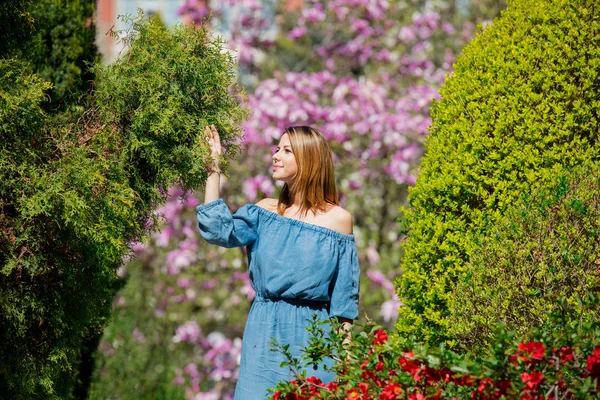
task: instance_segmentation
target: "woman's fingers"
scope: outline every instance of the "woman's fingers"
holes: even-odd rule
[[[211,124],[210,127],[208,124],[204,129],[205,133],[205,137],[211,151],[211,156],[221,156],[222,151],[219,134],[215,126]]]
[[[208,126],[205,126],[204,133],[205,131],[205,138],[207,142],[211,142],[210,141],[212,138],[212,133]]]
[[[215,126],[213,125],[211,125],[212,131],[213,132],[212,136],[215,143],[220,149],[220,139],[219,134]]]

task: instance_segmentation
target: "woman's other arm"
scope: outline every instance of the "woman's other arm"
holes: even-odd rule
[[[220,198],[220,174],[221,174],[219,162],[219,158],[222,153],[222,151],[219,134],[213,124],[210,127],[206,126],[205,131],[206,136],[211,152],[212,163],[207,166],[207,168],[209,175],[205,187],[205,195],[204,202],[205,204]]]

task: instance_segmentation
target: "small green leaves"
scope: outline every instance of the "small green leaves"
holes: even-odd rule
[[[564,290],[569,296],[590,286],[589,277],[594,265],[587,261],[597,242],[598,185],[588,180],[595,173],[581,168],[577,173],[569,171],[587,163],[595,169],[600,158],[600,145],[598,141],[600,102],[600,20],[589,10],[598,9],[593,0],[573,2],[566,0],[513,0],[507,10],[466,47],[452,74],[441,89],[441,100],[434,102],[431,113],[433,122],[416,185],[410,192],[410,208],[404,208],[404,229],[409,233],[397,292],[405,306],[400,308],[397,328],[403,334],[413,334],[430,343],[445,343],[467,348],[485,342],[490,329],[500,320],[526,330],[543,319],[550,291]],[[535,204],[526,207],[524,198],[535,191]],[[584,178],[587,183],[578,189],[572,187]],[[568,228],[571,223],[576,224],[573,231]]]

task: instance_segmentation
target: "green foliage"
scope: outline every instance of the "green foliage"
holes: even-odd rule
[[[26,61],[34,71],[44,80],[53,83],[52,87],[46,89],[50,101],[44,102],[43,107],[49,111],[63,111],[69,105],[76,103],[81,95],[89,89],[93,76],[88,69],[88,65],[98,60],[95,44],[95,27],[93,23],[93,15],[95,8],[95,0],[43,0],[34,2],[30,0],[5,0],[0,5],[0,22],[4,29],[0,34],[0,58],[16,58]]]
[[[37,73],[42,79],[53,83],[53,88],[47,92],[51,99],[45,105],[48,110],[60,110],[71,104],[76,103],[81,95],[89,89],[93,76],[88,70],[88,66],[98,59],[97,50],[94,43],[96,31],[93,22],[96,1],[92,0],[38,0],[30,9],[35,25],[35,33],[32,39],[32,48],[27,59],[32,62]]]
[[[0,60],[0,266],[0,308],[2,315],[0,322],[0,393],[10,399],[70,398],[76,378],[82,338],[98,335],[110,318],[112,297],[122,283],[115,274],[131,242],[145,238],[154,225],[148,223],[153,211],[165,199],[166,189],[179,182],[186,189],[199,185],[206,174],[200,173],[205,159],[196,155],[209,154],[201,132],[206,122],[216,122],[227,143],[234,141],[244,113],[227,90],[233,90],[233,67],[220,42],[208,36],[205,30],[179,27],[171,33],[140,17],[134,21],[139,33],[130,39],[131,56],[123,58],[111,67],[95,67],[100,74],[97,99],[85,97],[80,104],[60,113],[44,112],[44,90],[50,89],[25,61]],[[165,56],[148,62],[148,69],[138,69],[136,49],[143,48],[147,54],[151,45],[155,54]],[[154,96],[151,102],[142,101],[121,108],[112,106],[120,103],[108,95],[111,90],[120,97],[131,100],[149,93]],[[195,93],[217,93],[220,97],[193,98],[183,105],[186,94]],[[153,78],[145,81],[128,79],[127,71]],[[187,72],[181,82],[174,68],[184,66]],[[170,76],[171,92],[164,87],[164,76]],[[167,117],[171,119],[171,128],[163,129]],[[194,44],[194,51],[185,51],[187,44]],[[153,112],[146,112],[145,104],[152,104]],[[180,112],[175,119],[173,110],[176,106]]]
[[[196,134],[208,124],[214,124],[220,133],[222,143],[227,149],[223,160],[225,164],[237,151],[236,139],[241,135],[241,122],[248,112],[238,107],[237,102],[243,93],[230,94],[236,83],[235,71],[237,66],[231,54],[225,50],[223,39],[210,37],[207,31],[190,26],[177,26],[171,33],[154,17],[147,23],[138,16],[134,19],[125,17],[125,22],[131,26],[123,41],[127,51],[117,62],[106,66],[98,66],[94,69],[98,82],[95,96],[101,121],[107,126],[118,130],[128,141],[122,145],[123,161],[129,163],[132,168],[143,171],[143,175],[136,176],[129,182],[143,198],[151,197],[155,186],[169,189],[168,183],[177,182],[185,190],[197,187],[205,181],[204,163],[208,154],[206,147],[198,145],[205,138]]]
[[[0,3],[0,24],[3,28],[0,34],[0,58],[5,59],[16,57],[28,51],[31,43],[31,34],[35,31],[34,20],[30,10],[34,0],[5,0]]]
[[[536,191],[505,211],[503,216],[478,239],[478,251],[474,252],[467,265],[468,271],[456,284],[448,304],[452,314],[453,326],[458,327],[456,331],[465,347],[472,349],[486,345],[492,331],[500,320],[507,328],[524,334],[533,325],[541,325],[549,313],[559,307],[558,298],[564,298],[571,307],[563,313],[567,321],[579,319],[585,313],[597,313],[594,309],[587,309],[576,301],[593,288],[597,281],[596,270],[600,262],[600,166],[587,165],[566,177],[558,177],[554,185]]]
[[[411,208],[404,209],[408,240],[398,292],[406,306],[400,308],[400,318],[397,327],[401,334],[414,334],[428,342],[456,345],[472,327],[458,323],[454,316],[466,302],[452,298],[463,295],[455,290],[457,283],[467,281],[481,269],[471,257],[482,251],[478,241],[500,229],[494,225],[521,196],[561,175],[572,167],[588,161],[597,164],[599,159],[598,122],[600,79],[600,23],[596,1],[584,0],[575,2],[564,0],[515,0],[493,25],[483,30],[465,50],[441,91],[442,100],[434,104],[432,112],[433,122],[417,184],[410,193]],[[504,263],[487,265],[486,276],[501,275]],[[578,266],[566,271],[555,270],[559,275],[577,271]],[[546,261],[560,259],[554,253]],[[512,290],[499,284],[497,290]],[[495,322],[487,319],[488,326]]]
[[[119,293],[114,303],[113,319],[104,331],[96,356],[96,362],[90,394],[90,399],[183,399],[183,391],[171,384],[176,375],[171,366],[190,355],[187,347],[181,350],[172,340],[177,322],[164,318],[157,318],[158,311],[164,301],[162,287],[158,285],[148,284],[155,275],[163,278],[162,284],[174,285],[169,276],[143,263],[144,258],[128,264],[127,283]]]

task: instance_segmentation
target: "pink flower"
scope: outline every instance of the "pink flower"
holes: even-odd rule
[[[380,259],[380,258],[379,254],[375,248],[370,246],[366,250],[366,255],[370,266],[372,266],[378,263]]]
[[[136,327],[135,327],[132,332],[132,340],[139,343],[145,343],[146,341],[145,335]]]
[[[394,294],[392,299],[386,301],[382,304],[380,309],[380,313],[385,322],[392,322],[397,320],[398,316],[398,310],[403,304],[398,298],[396,294]]]
[[[175,343],[183,342],[187,342],[193,344],[199,344],[201,340],[201,331],[196,321],[188,321],[176,329],[176,333],[172,340]]]
[[[293,40],[296,40],[302,37],[307,33],[307,29],[304,27],[297,27],[293,29],[288,33],[288,37]]]
[[[246,180],[243,185],[243,191],[246,198],[248,202],[255,202],[257,198],[259,191],[263,193],[268,197],[272,195],[275,189],[272,180],[264,175],[260,174],[256,176]]]
[[[306,22],[313,23],[323,21],[327,18],[324,12],[321,4],[317,3],[311,8],[307,8],[303,10],[302,16]]]
[[[368,270],[367,275],[375,285],[382,287],[385,291],[391,294],[395,294],[395,289],[393,283],[384,276],[380,271],[372,270]]]

